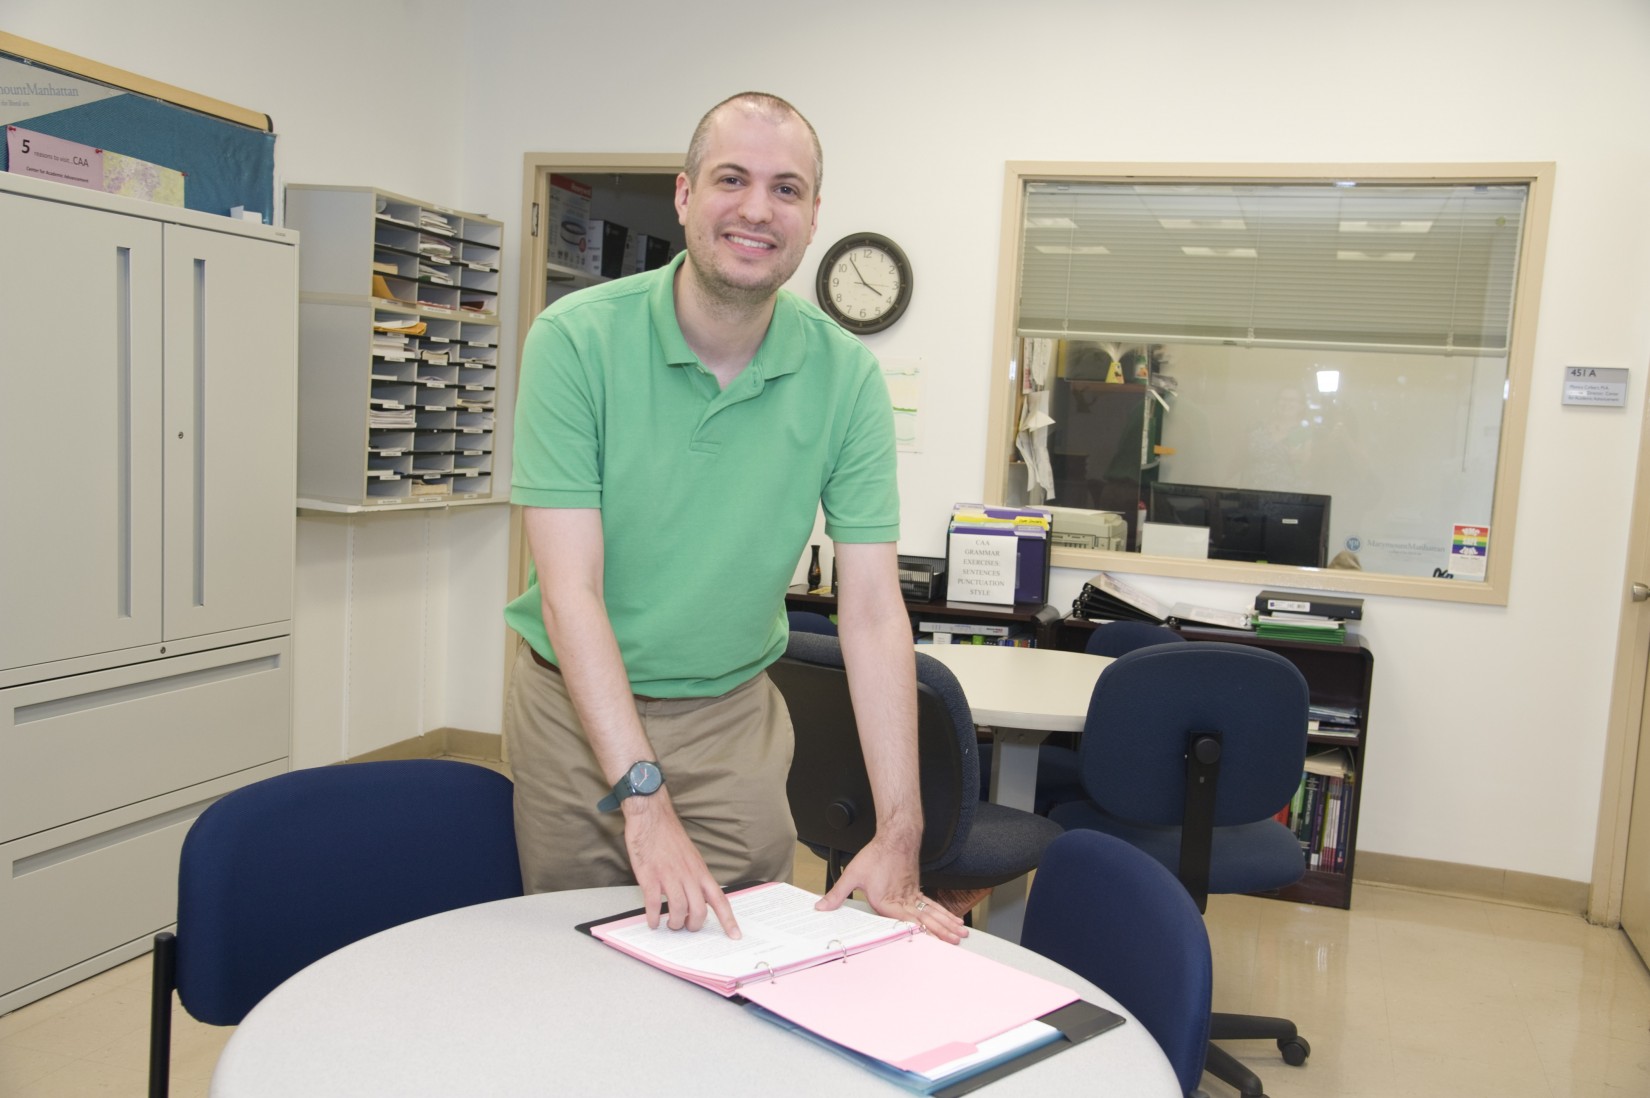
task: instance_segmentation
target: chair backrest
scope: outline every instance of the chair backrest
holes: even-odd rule
[[[1085,646],[1087,654],[1110,657],[1118,657],[1140,648],[1169,643],[1189,643],[1180,634],[1166,626],[1136,621],[1114,621],[1099,625],[1092,632]]]
[[[796,746],[787,789],[799,839],[809,845],[850,857],[870,841],[876,831],[875,809],[854,717],[838,638],[806,633],[792,633],[786,655],[768,669],[769,676],[785,698],[795,732]],[[916,656],[919,774],[925,828],[919,856],[923,871],[941,869],[958,856],[969,834],[978,786],[979,758],[972,716],[960,685],[946,666],[919,652]]]
[[[826,615],[809,611],[787,611],[788,630],[793,633],[804,632],[832,636],[838,636],[838,629],[835,623]]]
[[[1301,780],[1307,737],[1308,687],[1298,668],[1274,652],[1236,643],[1198,643],[1151,646],[1119,657],[1100,674],[1092,696],[1079,753],[1080,778],[1089,797],[1107,813],[1135,823],[1165,826],[1181,825],[1186,808],[1188,742],[1194,733],[1218,732],[1222,741],[1212,822],[1217,828],[1266,820],[1291,799]]]
[[[1177,879],[1156,860],[1120,839],[1095,831],[1068,831],[1045,850],[1029,896],[1020,943],[1070,969],[1109,993],[1143,1024],[1168,1057],[1184,1093],[1192,1094],[1202,1077],[1211,1019],[1212,959],[1206,928],[1196,905]]]
[[[238,1024],[249,1010],[288,976],[328,953],[381,930],[441,911],[523,894],[512,817],[512,783],[501,774],[480,766],[449,760],[426,759],[345,764],[290,772],[235,790],[205,810],[185,835],[180,864],[176,975],[181,1002],[194,1018],[215,1025]]]

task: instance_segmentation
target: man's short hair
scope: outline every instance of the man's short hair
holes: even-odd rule
[[[746,91],[731,96],[712,107],[700,120],[691,138],[685,160],[685,173],[691,182],[696,182],[703,160],[711,123],[718,112],[728,105],[740,102],[753,106],[775,122],[782,121],[788,116],[794,116],[807,128],[813,148],[815,167],[814,175],[815,197],[820,192],[823,174],[823,155],[821,143],[813,126],[800,111],[783,98],[764,92]]]

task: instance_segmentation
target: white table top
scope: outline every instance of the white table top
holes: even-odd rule
[[[957,678],[966,695],[976,724],[993,727],[1036,729],[1043,732],[1075,732],[1083,729],[1096,680],[1111,658],[1052,649],[963,644],[920,645],[917,650],[944,663]]]
[[[576,924],[640,906],[639,890],[630,886],[529,896],[466,908],[396,927],[346,947],[293,976],[256,1007],[237,1029],[218,1061],[211,1098],[388,1098],[582,1095],[741,1096],[907,1094],[848,1061],[697,986],[647,966],[573,929]],[[1161,1098],[1179,1093],[1171,1067],[1143,1026],[1130,1022],[989,1085],[990,1098],[1082,1092]],[[1127,1014],[1108,995],[1045,958],[975,930],[965,947],[1067,985],[1099,1005]],[[922,991],[912,988],[912,1010],[922,1009]]]

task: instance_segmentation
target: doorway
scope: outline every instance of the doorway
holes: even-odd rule
[[[683,246],[682,231],[673,208],[674,184],[685,159],[685,153],[637,154],[605,153],[529,153],[524,157],[522,233],[517,254],[521,257],[517,345],[518,351],[539,312],[562,295],[608,280],[606,276],[562,262],[551,262],[551,246],[560,227],[550,225],[552,176],[573,182],[588,199],[589,219],[618,223],[637,233],[670,240],[673,252]],[[510,507],[508,598],[513,600],[528,588],[531,561],[519,507]],[[507,698],[518,637],[506,627],[503,687]]]

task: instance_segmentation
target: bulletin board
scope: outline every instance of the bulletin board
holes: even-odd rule
[[[270,117],[0,32],[0,128],[13,126],[156,164],[185,174],[184,207],[224,216],[236,205],[262,214],[267,223],[274,208],[274,131]],[[11,168],[6,143],[0,140],[0,171]]]

